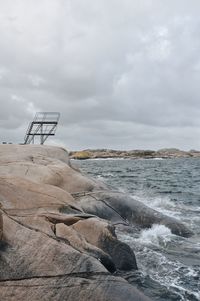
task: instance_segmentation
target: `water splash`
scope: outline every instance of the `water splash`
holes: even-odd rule
[[[157,246],[164,245],[171,241],[172,234],[170,229],[163,225],[159,225],[155,224],[149,229],[145,230],[144,229],[141,233],[139,240],[141,242],[144,244],[152,244]]]

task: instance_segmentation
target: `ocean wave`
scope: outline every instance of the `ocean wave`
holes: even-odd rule
[[[198,287],[197,279],[199,279],[200,273],[198,267],[189,267],[185,265],[177,260],[170,260],[168,256],[158,251],[153,250],[148,247],[144,247],[142,251],[136,253],[136,257],[138,260],[139,266],[142,271],[144,276],[148,275],[152,279],[167,289],[169,293],[174,293],[179,299],[174,300],[182,300],[187,301],[191,300],[195,301],[199,300],[200,293]],[[189,283],[191,287],[186,287],[188,286],[183,283]],[[171,300],[170,298],[165,300]]]
[[[101,175],[96,175],[96,178],[101,181],[104,182],[106,182],[106,179]]]
[[[139,195],[135,194],[137,195],[132,195],[132,198],[137,200],[143,203],[147,206],[162,213],[171,217],[176,217],[174,218],[180,219],[181,212],[182,211],[178,210],[178,206],[168,197],[153,196],[144,195],[146,194],[141,195],[141,194]]]
[[[152,244],[158,246],[165,244],[164,245],[171,241],[172,233],[170,229],[163,225],[154,224],[150,229],[146,229],[142,231],[140,236],[138,240],[144,244]]]
[[[170,230],[166,226],[154,224],[150,229],[142,230],[139,236],[135,236],[134,234],[129,234],[121,232],[118,238],[127,243],[132,247],[135,252],[140,272],[140,281],[148,284],[149,287],[152,284],[152,289],[154,292],[156,285],[151,281],[155,281],[160,287],[160,291],[165,291],[166,293],[163,299],[170,300],[196,301],[199,300],[200,293],[198,289],[198,285],[197,281],[200,277],[199,266],[187,266],[184,262],[184,260],[180,260],[181,252],[184,256],[186,250],[185,249],[188,244],[192,246],[189,241],[172,234]],[[133,285],[138,282],[133,277],[132,282]],[[180,246],[179,250],[176,250],[178,243]],[[181,245],[179,244],[179,240],[181,241]],[[185,284],[189,282],[189,286]],[[197,245],[193,245],[194,248]],[[175,249],[174,248],[175,243]]]

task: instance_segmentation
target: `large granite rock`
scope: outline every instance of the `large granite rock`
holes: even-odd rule
[[[136,224],[142,227],[149,227],[156,222],[167,225],[174,233],[186,236],[191,234],[189,230],[179,222],[150,209],[138,202],[123,194],[112,192],[102,183],[85,177],[81,173],[71,166],[66,150],[56,147],[29,145],[0,145],[0,297],[1,301],[28,300],[79,300],[112,301],[123,300],[150,300],[123,279],[112,274],[117,270],[128,270],[137,269],[136,257],[130,247],[117,239],[114,224],[119,223],[128,225]]]
[[[34,301],[39,300],[95,300],[99,301],[114,300],[150,300],[123,279],[112,275],[117,269],[126,270],[137,269],[136,259],[130,247],[118,240],[115,233],[115,229],[111,222],[100,218],[95,215],[85,212],[74,197],[78,192],[107,191],[108,189],[104,184],[85,177],[71,166],[67,152],[60,148],[43,146],[1,145],[0,150],[0,297],[1,301],[28,300]]]

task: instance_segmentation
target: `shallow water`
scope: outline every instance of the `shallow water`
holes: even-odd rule
[[[123,276],[131,283],[137,287],[154,300],[165,301],[175,300],[194,301],[200,300],[200,159],[174,159],[156,160],[152,159],[124,160],[98,160],[76,161],[82,171],[90,175],[103,181],[114,188],[129,194],[146,205],[170,216],[175,217],[185,223],[194,232],[194,236],[190,238],[182,238],[171,233],[170,229],[162,225],[153,225],[151,229],[136,231],[117,229],[118,238],[129,244],[134,251],[136,255],[139,271],[135,272],[124,273]]]

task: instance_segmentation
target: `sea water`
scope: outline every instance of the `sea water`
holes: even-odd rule
[[[117,235],[119,239],[127,243],[132,248],[135,253],[139,270],[120,274],[132,284],[137,287],[154,300],[165,301],[177,300],[192,301],[200,300],[200,159],[195,158],[187,159],[180,158],[181,159],[146,159],[128,160],[130,159],[119,160],[115,159],[78,161],[77,163],[82,171],[92,177],[102,180],[113,188],[129,194],[135,199],[140,201],[148,206],[165,214],[176,218],[187,225],[194,232],[194,236],[189,238],[185,238],[172,234],[169,228],[162,225],[155,224],[149,229],[135,230],[116,229]]]

